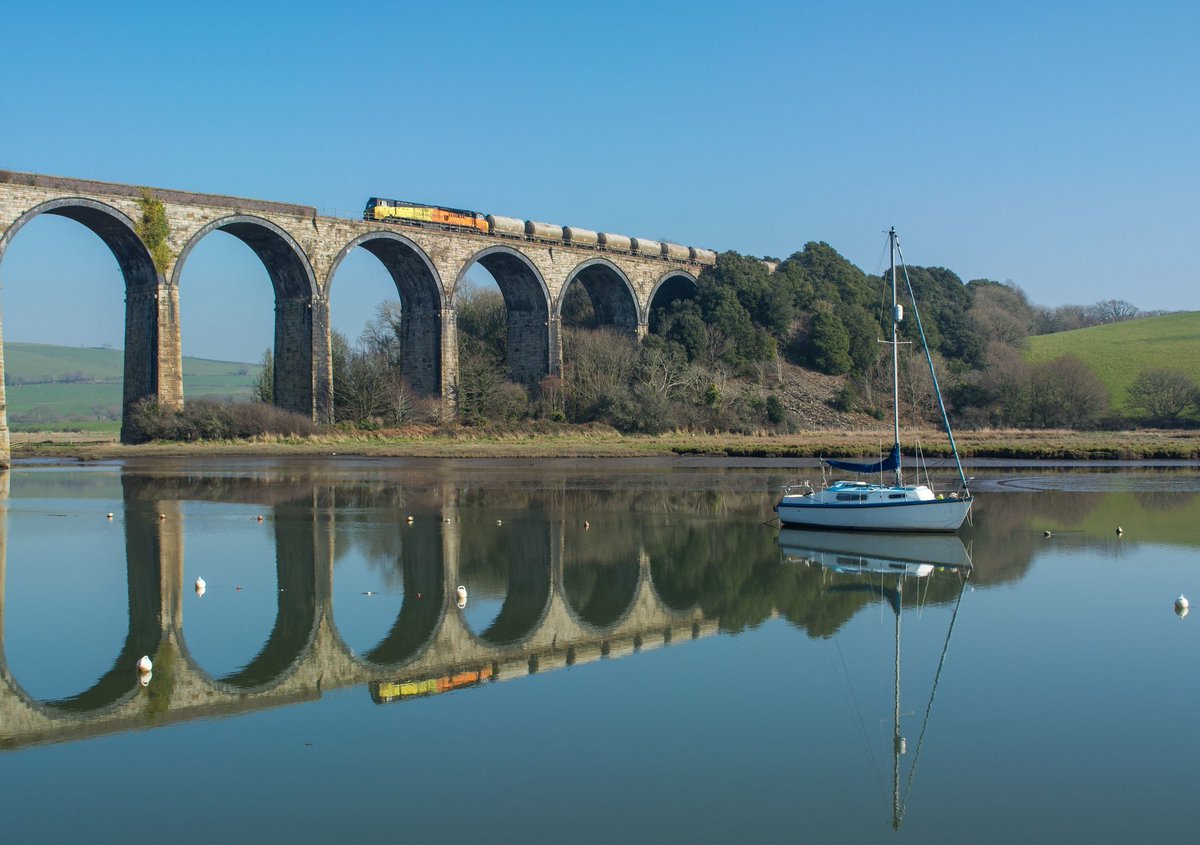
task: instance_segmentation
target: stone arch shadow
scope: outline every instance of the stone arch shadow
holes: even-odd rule
[[[315,642],[320,621],[317,569],[317,550],[312,531],[311,509],[292,506],[276,506],[274,518],[277,584],[278,588],[275,620],[271,631],[259,652],[242,668],[220,677],[215,677],[203,670],[187,650],[183,630],[178,635],[180,651],[197,672],[218,687],[243,692],[260,691],[277,686],[287,679],[310,654]]]
[[[649,586],[660,604],[664,608],[672,615],[681,618],[686,616],[699,606],[703,597],[702,583],[696,580],[696,573],[689,570],[689,562],[675,555],[664,553],[650,556],[648,568]]]
[[[404,585],[404,598],[399,612],[391,628],[382,640],[365,653],[355,658],[359,663],[376,668],[395,668],[410,662],[425,652],[433,642],[445,619],[447,595],[440,533],[422,534],[412,535],[412,540],[405,545],[402,566]],[[347,654],[351,653],[339,636],[338,641]]]
[[[657,280],[649,297],[642,317],[644,324],[649,324],[651,315],[655,308],[665,307],[675,300],[687,298],[695,298],[699,290],[697,277],[686,271],[679,269],[673,269],[668,271]]]
[[[11,690],[30,708],[50,717],[84,720],[118,708],[143,692],[135,666],[142,655],[158,658],[166,639],[165,634],[163,569],[159,541],[159,521],[152,503],[138,503],[132,506],[143,513],[130,519],[130,504],[127,505],[125,524],[129,624],[124,641],[110,668],[88,688],[74,695],[58,699],[40,700],[28,694],[10,674],[5,656],[0,652],[0,675],[6,679]],[[5,573],[0,562],[0,578]]]
[[[556,305],[556,313],[560,318],[567,292],[576,281],[582,284],[591,300],[598,327],[610,326],[636,339],[640,317],[636,294],[626,274],[607,258],[592,258],[578,265],[568,276]]]
[[[553,602],[554,582],[551,540],[545,524],[538,519],[507,522],[498,543],[489,547],[464,550],[466,554],[486,553],[509,562],[507,567],[505,596],[498,613],[485,630],[472,635],[479,641],[493,647],[516,645],[529,639],[544,622]]]
[[[455,298],[468,269],[478,262],[497,280],[507,311],[507,353],[509,374],[513,381],[528,385],[534,385],[557,367],[551,359],[550,332],[550,297],[546,283],[530,259],[517,249],[506,245],[495,245],[477,252],[465,261],[455,282]]]
[[[636,561],[616,564],[582,564],[562,567],[560,587],[566,607],[579,626],[596,634],[603,634],[619,627],[632,613],[639,595],[648,585],[648,572]]]
[[[318,359],[327,358],[328,344],[322,320],[314,319],[314,304],[322,302],[310,260],[303,249],[287,231],[264,218],[243,214],[234,214],[214,220],[192,234],[176,260],[171,282],[178,289],[183,268],[190,253],[199,241],[213,231],[223,231],[236,237],[251,249],[263,264],[269,276],[275,297],[274,358],[274,405],[314,419],[318,412]]]
[[[441,279],[428,255],[416,243],[396,232],[381,230],[366,233],[355,238],[340,250],[332,264],[327,277],[325,295],[331,299],[333,279],[339,266],[347,254],[356,247],[361,247],[376,257],[390,274],[401,300],[401,324],[402,374],[413,390],[425,395],[440,395],[442,383],[442,313],[445,307],[445,294]]]

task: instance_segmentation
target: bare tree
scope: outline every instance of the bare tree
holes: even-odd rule
[[[1200,391],[1191,376],[1183,370],[1159,368],[1141,370],[1129,390],[1129,403],[1131,407],[1144,411],[1150,419],[1165,423],[1174,422],[1191,408],[1200,405]]]
[[[940,417],[934,386],[924,354],[910,346],[904,346],[898,358],[899,372],[898,380],[900,392],[899,406],[903,425],[919,426],[937,421]],[[945,377],[948,373],[948,368],[939,353],[933,351],[934,367]]]
[[[1075,355],[1065,355],[1034,367],[1030,382],[1030,422],[1036,428],[1085,428],[1092,424],[1109,405],[1107,388],[1090,367]]]
[[[1111,299],[1086,306],[1076,305],[1063,305],[1052,309],[1040,308],[1034,310],[1033,334],[1047,334],[1073,330],[1103,324],[1113,323],[1146,316],[1151,316],[1154,312],[1143,312],[1127,301]]]
[[[727,334],[717,325],[707,322],[704,326],[704,345],[703,360],[707,362],[714,362],[722,359],[731,348],[731,341]]]
[[[507,309],[500,290],[468,287],[461,290],[456,298],[457,321],[460,349],[472,343],[487,348],[502,357],[506,354],[508,317]]]
[[[1035,320],[1035,313],[1023,291],[1017,286],[1010,284],[987,283],[979,281],[972,282],[973,300],[969,313],[977,333],[987,341],[997,341],[1014,346],[1023,345],[1032,331]]]
[[[1096,324],[1102,324],[1113,323],[1136,318],[1140,313],[1139,309],[1127,301],[1111,299],[1098,302],[1088,308],[1089,315]]]
[[[1003,425],[1018,425],[1026,423],[1029,416],[1029,388],[1031,376],[1031,367],[1016,349],[1001,343],[993,343],[988,346],[985,369],[981,381],[982,386],[991,400],[991,412],[988,416],[992,423]]]
[[[528,412],[528,395],[524,388],[508,380],[500,363],[484,350],[474,347],[465,347],[460,352],[459,370],[456,391],[459,420],[469,425],[476,425],[491,421],[512,421],[526,416]]]
[[[571,421],[582,422],[592,421],[617,399],[627,393],[638,356],[637,344],[627,335],[611,329],[590,330],[584,329],[566,329],[564,333],[564,380],[567,386],[565,413]]]
[[[539,384],[539,394],[538,403],[540,416],[559,422],[566,421],[566,414],[568,390],[566,381],[560,376],[551,375],[543,378]]]
[[[361,424],[370,421],[379,421],[386,415],[388,407],[387,399],[389,375],[385,362],[379,357],[363,352],[351,351],[342,370],[335,379],[335,415],[338,420]]]
[[[664,345],[643,345],[638,364],[638,378],[639,384],[653,393],[665,399],[674,398],[679,390],[688,383],[688,368],[686,360]]]
[[[363,350],[383,357],[389,368],[400,368],[402,361],[401,336],[402,316],[402,303],[398,300],[385,300],[377,305],[374,318],[367,322],[359,338],[358,344]]]
[[[259,372],[252,387],[255,401],[269,404],[273,403],[274,370],[273,353],[271,349],[267,348],[262,357]]]
[[[1035,334],[1041,335],[1073,330],[1093,324],[1089,322],[1088,309],[1081,305],[1063,305],[1052,309],[1046,308],[1039,308],[1035,316],[1033,330]]]

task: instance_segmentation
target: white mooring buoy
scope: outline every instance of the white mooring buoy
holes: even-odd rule
[[[464,585],[459,585],[456,590],[457,605],[460,609],[465,608],[467,601],[467,591]]]
[[[136,667],[139,672],[144,674],[152,671],[153,665],[151,660],[148,655],[143,655],[137,662]]]
[[[198,577],[195,582],[195,591],[198,596],[203,596],[206,591],[206,582],[202,577]]]
[[[1189,611],[1189,600],[1181,593],[1175,601],[1174,606],[1175,612],[1182,618],[1186,616]]]

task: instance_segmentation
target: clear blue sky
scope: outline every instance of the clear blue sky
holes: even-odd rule
[[[9,3],[3,15],[5,69],[0,111],[0,168],[295,202],[355,216],[370,195],[392,196],[781,258],[812,240],[825,240],[869,273],[876,270],[886,227],[897,226],[911,264],[948,266],[962,277],[1012,280],[1043,306],[1124,298],[1144,309],[1200,308],[1196,245],[1200,203],[1200,3],[723,3],[371,3]],[[96,238],[70,221],[40,218],[17,235],[1,267],[5,339],[91,345],[122,344],[122,288],[114,262]],[[272,301],[265,273],[248,248],[216,232],[196,249],[186,268],[181,291],[185,353],[255,361],[272,339]],[[353,337],[378,301],[395,293],[378,262],[365,253],[342,267],[332,289],[335,326]]]

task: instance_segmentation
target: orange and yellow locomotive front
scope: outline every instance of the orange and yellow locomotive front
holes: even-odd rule
[[[426,223],[430,224],[468,228],[487,233],[489,226],[483,217],[472,212],[458,211],[429,206],[396,203],[392,205],[377,204],[371,210],[375,220],[393,220],[400,222]]]

